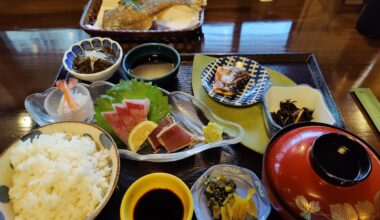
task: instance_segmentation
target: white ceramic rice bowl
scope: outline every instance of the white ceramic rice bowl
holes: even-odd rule
[[[42,133],[46,134],[50,134],[58,132],[64,132],[81,136],[88,135],[92,137],[98,147],[102,147],[109,150],[109,163],[112,167],[109,185],[107,191],[102,200],[89,216],[85,219],[94,219],[104,207],[109,200],[117,184],[120,168],[120,162],[117,147],[112,138],[104,131],[96,125],[80,122],[58,122],[41,127],[34,130],[19,139],[12,144],[0,154],[0,220],[13,220],[15,216],[13,209],[12,201],[9,198],[8,192],[12,182],[12,174],[13,170],[10,161],[11,149],[15,147],[19,140],[24,140],[35,137]]]

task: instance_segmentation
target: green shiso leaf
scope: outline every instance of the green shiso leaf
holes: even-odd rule
[[[140,2],[137,0],[121,0],[120,3],[121,4],[122,4],[128,7],[133,7],[137,10],[136,11],[140,12],[142,11],[141,8]]]
[[[125,99],[143,99],[148,98],[150,101],[150,109],[148,119],[157,123],[161,121],[166,115],[170,113],[170,106],[168,101],[168,97],[162,93],[157,86],[153,86],[151,83],[147,83],[140,81],[134,79],[134,80],[127,81],[121,80],[119,84],[115,85],[113,88],[109,89],[106,93],[96,100],[95,110],[95,114],[96,124],[101,127],[109,133],[115,138],[116,136],[111,127],[107,122],[101,113],[114,110],[112,104],[121,103]]]
[[[99,126],[101,127],[107,132],[114,138],[117,137],[115,133],[113,131],[111,127],[107,122],[101,113],[104,112],[113,110],[112,103],[113,98],[111,96],[103,95],[99,98],[97,98],[95,108],[95,115],[94,117],[96,121],[95,123]]]

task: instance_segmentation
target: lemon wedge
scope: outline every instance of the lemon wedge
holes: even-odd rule
[[[128,138],[128,144],[131,151],[136,152],[147,139],[148,137],[158,125],[154,122],[150,121],[143,121],[136,125],[132,130]]]

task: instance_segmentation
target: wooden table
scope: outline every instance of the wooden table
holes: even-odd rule
[[[338,0],[296,0],[265,2],[242,0],[209,0],[203,27],[204,38],[191,43],[178,43],[174,45],[180,52],[221,53],[257,53],[280,52],[313,52],[317,57],[326,81],[341,112],[347,129],[358,135],[380,152],[380,135],[366,114],[349,91],[356,87],[369,87],[380,100],[380,39],[368,39],[356,32],[355,25],[361,7],[344,5]],[[29,132],[35,124],[24,109],[24,99],[29,94],[43,91],[51,85],[61,64],[63,53],[72,44],[89,36],[79,28],[79,22],[86,0],[68,0],[64,1],[50,0],[25,0],[20,4],[7,0],[3,0],[0,4],[0,71],[1,75],[0,90],[0,116],[1,120],[0,129],[1,151],[19,137]],[[135,42],[128,42],[123,46],[126,50],[139,43]]]

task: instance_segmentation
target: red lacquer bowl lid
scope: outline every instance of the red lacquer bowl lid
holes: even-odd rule
[[[351,133],[333,126],[320,123],[299,123],[285,128],[276,134],[271,140],[264,156],[263,167],[263,176],[264,182],[274,201],[274,206],[282,212],[286,212],[286,216],[294,218],[315,219],[378,219],[380,215],[380,162],[378,156],[363,140]]]

